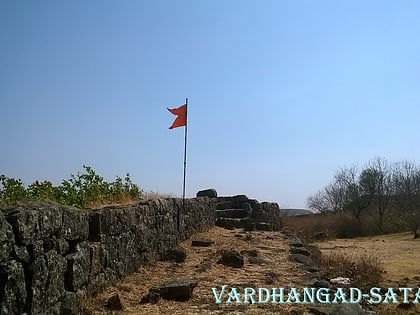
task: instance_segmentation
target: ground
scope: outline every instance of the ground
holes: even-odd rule
[[[378,258],[382,261],[385,272],[383,281],[379,284],[383,287],[401,287],[403,286],[420,287],[420,239],[413,239],[412,233],[402,233],[369,237],[365,237],[350,239],[338,239],[316,243],[323,253],[340,252],[350,255],[358,256],[363,255],[371,255]]]
[[[116,293],[120,294],[125,310],[119,314],[234,314],[309,314],[305,311],[311,306],[261,304],[257,305],[216,304],[212,290],[213,286],[219,290],[223,284],[233,287],[264,287],[268,288],[279,287],[305,287],[304,272],[297,264],[288,259],[289,246],[283,232],[246,232],[239,230],[229,230],[215,227],[206,232],[201,233],[180,244],[187,250],[187,258],[184,263],[160,262],[147,266],[143,266],[135,273],[127,277],[123,282],[108,288],[101,294],[85,302],[86,314],[97,315],[110,313],[104,306],[109,297]],[[380,284],[381,288],[395,287],[420,287],[420,239],[414,240],[411,233],[396,234],[362,238],[331,240],[317,243],[322,253],[340,252],[350,256],[371,255],[381,258],[385,270],[384,279]],[[147,294],[150,287],[157,285],[171,279],[191,279],[198,280],[198,286],[194,289],[192,299],[187,302],[176,302],[161,300],[156,304],[139,304],[140,299]],[[262,264],[251,264],[246,254],[244,268],[232,268],[217,263],[221,250],[234,249],[238,251],[257,249],[259,258],[263,259]],[[386,307],[381,306],[373,309],[379,314],[420,314],[419,305],[411,305],[409,310],[398,310],[394,304]],[[191,239],[209,238],[216,242],[210,247],[191,247]],[[206,262],[210,268],[201,272],[197,266],[205,266]]]
[[[216,304],[212,290],[215,286],[219,292],[222,285],[226,284],[230,287],[242,288],[247,287],[303,287],[302,277],[304,272],[295,263],[288,260],[288,251],[289,247],[283,233],[263,231],[247,232],[239,230],[227,230],[219,227],[215,227],[208,231],[195,235],[192,239],[203,238],[210,238],[216,242],[210,247],[191,247],[191,239],[180,244],[187,250],[187,258],[184,263],[164,262],[158,262],[151,266],[143,266],[135,273],[127,277],[124,282],[108,288],[101,294],[85,303],[87,309],[92,315],[103,314],[108,314],[104,306],[108,298],[115,293],[119,293],[124,305],[124,314],[249,314],[289,314],[289,310],[297,307],[289,305],[236,305]],[[187,302],[176,302],[161,300],[156,304],[139,304],[140,299],[147,294],[150,287],[171,279],[186,279],[198,279],[198,286],[194,289],[192,299]],[[233,268],[216,263],[221,254],[217,251],[233,249],[238,251],[256,249],[262,264],[251,264],[245,254],[245,265],[241,268]],[[211,268],[205,271],[200,271],[196,266],[210,261]]]

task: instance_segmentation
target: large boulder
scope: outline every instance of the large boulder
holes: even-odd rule
[[[244,259],[242,255],[238,252],[235,250],[225,250],[227,251],[223,251],[220,259],[218,263],[231,267],[235,268],[239,268],[243,267],[244,263]]]
[[[214,189],[208,189],[204,190],[198,191],[196,196],[198,197],[202,197],[217,198],[217,191]]]
[[[187,252],[186,249],[180,246],[176,246],[168,250],[163,254],[160,257],[162,261],[170,261],[179,262],[177,263],[185,262],[187,256]]]
[[[193,289],[198,285],[198,281],[194,280],[174,280],[167,282],[151,288],[149,291],[149,294],[141,299],[141,303],[155,303],[161,298],[168,300],[181,301],[185,301],[189,300],[192,296]]]

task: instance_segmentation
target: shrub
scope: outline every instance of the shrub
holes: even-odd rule
[[[84,208],[94,205],[102,205],[112,203],[127,203],[127,201],[132,201],[137,200],[142,197],[143,192],[137,185],[132,182],[129,174],[123,179],[117,176],[115,181],[110,183],[105,181],[103,177],[98,175],[90,166],[83,165],[84,171],[83,173],[72,174],[70,178],[63,181],[57,188],[49,181],[38,182],[37,180],[26,188],[24,186],[20,179],[18,180],[1,175],[0,178],[0,204],[10,205],[19,201],[30,200],[45,200],[54,201],[62,204]]]
[[[317,214],[292,217],[288,217],[284,219],[285,225],[292,231],[296,233],[307,242],[316,241],[320,241],[331,238],[351,238],[376,235],[380,232],[370,216],[365,214],[360,216],[359,220],[350,214],[345,212],[343,213],[337,213]],[[318,237],[322,234],[322,238]]]
[[[383,265],[377,257],[366,255],[353,256],[340,253],[332,253],[328,254],[322,254],[318,264],[321,271],[321,276],[329,279],[339,277],[347,277],[351,279],[351,286],[360,288],[361,289],[370,289],[371,287],[378,286],[382,278],[384,271]]]
[[[24,199],[26,198],[26,191],[20,179],[9,178],[4,175],[0,175],[0,198],[1,202],[7,204],[11,204]]]

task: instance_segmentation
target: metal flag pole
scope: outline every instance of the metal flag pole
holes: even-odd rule
[[[186,180],[186,169],[187,161],[186,163],[187,149],[187,128],[188,124],[187,120],[188,106],[188,98],[186,98],[186,104],[185,102],[186,108],[185,127],[184,146],[184,159],[183,178],[183,184],[182,203],[182,207],[184,215],[185,215],[186,211],[185,204],[185,200]],[[181,221],[180,214],[180,210],[178,207],[177,219],[177,223],[178,231],[180,231],[180,219]]]
[[[187,161],[186,163],[187,147],[187,135],[188,119],[188,98],[186,98],[186,114],[185,121],[186,119],[185,129],[184,148],[184,160],[183,179],[183,193],[182,197],[184,201],[185,198],[186,178],[186,169]]]

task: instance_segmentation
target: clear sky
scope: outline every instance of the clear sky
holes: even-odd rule
[[[234,0],[146,1],[22,1],[2,0],[0,4],[0,174],[22,179],[25,184],[46,179],[56,184],[76,173],[86,164],[110,181],[129,172],[133,180],[143,189],[182,195],[184,128],[168,129],[174,118],[165,108],[181,106],[189,97],[187,195],[192,198],[199,189],[214,187],[220,195],[244,194],[262,201],[275,201],[284,207],[305,207],[307,197],[328,184],[339,167],[364,164],[377,155],[394,162],[405,159],[420,162],[420,1],[238,1]]]

